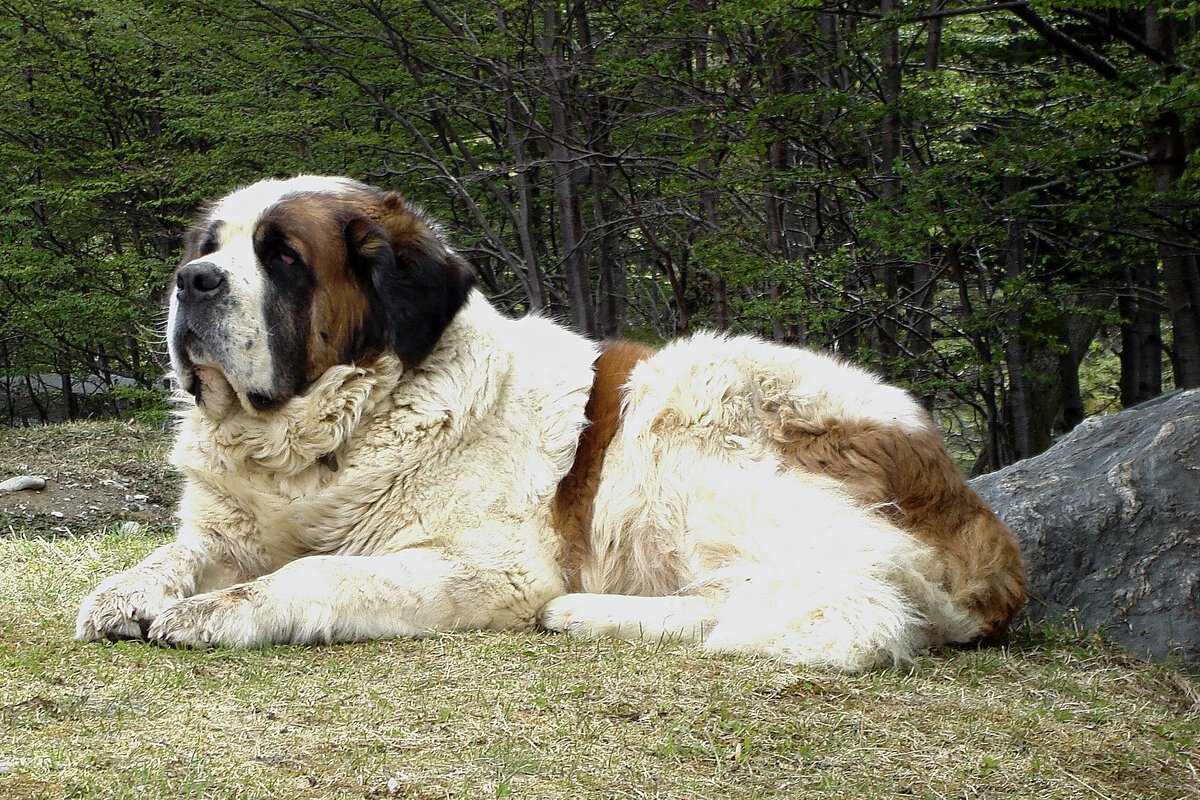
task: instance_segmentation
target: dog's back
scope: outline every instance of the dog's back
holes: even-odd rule
[[[593,392],[618,392],[619,399],[593,403],[622,410],[599,472],[588,532],[575,583],[584,593],[676,599],[616,604],[597,599],[590,611],[582,595],[553,604],[543,618],[580,633],[628,635],[636,626],[702,640],[713,649],[765,651],[786,659],[850,669],[911,657],[917,649],[942,642],[971,642],[1002,632],[1023,600],[1023,566],[1013,536],[961,479],[928,416],[907,394],[865,372],[816,353],[740,337],[700,336],[672,344],[656,355],[638,350],[627,382],[618,389],[598,380]],[[675,619],[673,626],[656,617],[662,611]],[[698,598],[684,608],[680,596]]]

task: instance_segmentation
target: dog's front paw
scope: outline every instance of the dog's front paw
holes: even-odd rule
[[[166,608],[149,626],[148,640],[175,646],[201,648],[221,645],[239,647],[252,646],[263,642],[254,623],[254,609],[241,586],[198,595],[180,601]]]
[[[148,628],[162,610],[179,598],[164,591],[162,587],[134,572],[127,572],[113,576],[106,580],[82,602],[76,618],[75,639],[82,641],[118,640],[143,638]]]

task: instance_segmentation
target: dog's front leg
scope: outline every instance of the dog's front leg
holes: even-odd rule
[[[554,573],[550,566],[537,575],[525,569],[510,569],[458,559],[440,548],[424,547],[381,556],[310,556],[296,560],[259,579],[183,600],[166,609],[152,624],[148,638],[170,644],[197,647],[216,645],[243,647],[285,643],[308,644],[429,635],[439,631],[490,628],[532,628],[538,607],[551,595],[546,576]]]
[[[261,538],[251,519],[223,496],[196,482],[185,483],[181,507],[182,522],[175,541],[160,547],[132,568],[107,578],[82,602],[77,615],[75,637],[82,641],[144,638],[150,625],[164,609],[184,598],[251,578],[268,571],[273,556],[260,545]]]
[[[181,538],[160,547],[134,567],[106,579],[82,602],[76,618],[75,638],[82,641],[96,641],[104,639],[137,639],[143,637],[151,623],[165,608],[196,591],[199,584],[218,585],[231,583],[235,578],[197,538]]]

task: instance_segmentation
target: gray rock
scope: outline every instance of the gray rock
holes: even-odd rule
[[[14,492],[26,490],[43,490],[46,486],[46,478],[38,476],[18,476],[6,480],[0,483],[0,493]]]
[[[1200,390],[1173,393],[1114,415],[1089,418],[1044,453],[970,482],[1019,537],[1029,568],[1029,601],[1026,613],[1035,620],[1055,621],[1067,616],[1134,650],[1157,657],[1173,653],[1192,661],[1200,660]]]

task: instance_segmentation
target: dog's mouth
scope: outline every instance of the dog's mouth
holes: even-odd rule
[[[246,399],[255,410],[262,411],[270,410],[280,403],[279,399],[265,393],[257,392],[250,392],[245,395]]]
[[[237,391],[220,368],[210,364],[200,364],[192,367],[187,374],[188,380],[184,387],[194,398],[197,405],[203,411],[216,415],[222,415],[237,396]]]
[[[223,416],[235,402],[248,412],[265,412],[279,405],[278,398],[263,392],[249,392],[233,383],[219,366],[212,364],[193,365],[186,374],[183,387],[194,399],[198,407],[203,411],[214,416]]]
[[[223,354],[226,348],[211,335],[204,336],[189,326],[181,329],[177,335],[175,372],[181,389],[192,396],[198,408],[209,416],[217,417],[224,416],[232,407],[239,406],[248,413],[262,413],[276,408],[284,399],[271,389],[263,389],[245,375],[245,370],[227,364]]]
[[[278,404],[278,400],[271,394],[260,391],[249,391],[230,375],[218,361],[210,356],[194,335],[189,333],[184,338],[183,354],[185,363],[176,371],[182,389],[193,397],[198,408],[210,416],[224,416],[235,403],[248,412],[261,412],[269,410]]]
[[[177,351],[179,358],[179,363],[174,364],[177,378],[183,390],[192,395],[198,405],[203,406],[205,398],[211,388],[220,388],[216,383],[223,381],[227,391],[232,391],[232,385],[226,377],[219,363],[210,353],[210,349],[203,338],[190,328],[185,328],[177,338]]]

